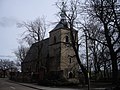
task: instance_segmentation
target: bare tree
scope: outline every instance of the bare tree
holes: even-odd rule
[[[0,70],[2,70],[2,72],[0,74],[3,74],[1,76],[5,77],[7,74],[7,72],[16,71],[17,71],[16,63],[12,61],[11,61],[8,59],[0,59]]]
[[[37,18],[36,20],[29,22],[24,22],[20,24],[19,25],[18,23],[19,27],[23,27],[27,30],[23,33],[23,40],[25,40],[28,44],[29,45],[31,46],[33,43],[37,43],[36,48],[37,46],[37,56],[36,67],[36,71],[38,71],[40,67],[41,65],[42,67],[42,60],[40,60],[41,56],[40,58],[41,53],[40,55],[43,45],[42,40],[44,40],[46,33],[46,26],[47,26],[45,22],[45,18]]]
[[[26,47],[22,45],[18,46],[18,48],[15,52],[14,50],[14,54],[16,55],[18,61],[23,62],[27,54],[29,48]]]
[[[44,39],[46,34],[46,26],[45,19],[43,18],[37,18],[36,20],[27,22],[20,23],[19,22],[18,27],[22,27],[26,29],[24,33],[21,35],[23,36],[22,40],[24,41],[25,40],[28,44],[29,45],[31,46],[33,43],[38,42]]]
[[[101,26],[98,31],[102,33],[101,34],[103,38],[99,39],[95,37],[93,38],[89,33],[88,36],[89,38],[102,44],[106,46],[109,50],[110,55],[110,59],[112,63],[112,71],[113,83],[116,83],[118,79],[117,80],[118,76],[118,65],[117,65],[120,49],[120,23],[119,25],[120,21],[119,13],[120,9],[119,5],[120,3],[116,1],[118,0],[89,0],[88,4],[86,5],[89,6],[87,9],[90,19],[96,20],[96,22],[99,22]],[[90,31],[90,29],[85,29],[88,30]]]

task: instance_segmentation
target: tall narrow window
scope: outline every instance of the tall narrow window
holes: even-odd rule
[[[67,35],[66,37],[66,41],[68,44],[69,40],[69,37]]]
[[[56,37],[54,35],[54,43],[56,43]]]
[[[71,58],[69,58],[69,63],[71,63]]]

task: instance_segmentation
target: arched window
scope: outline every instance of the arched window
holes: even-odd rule
[[[69,72],[69,78],[73,78],[73,73],[71,72]]]
[[[69,37],[67,35],[66,37],[66,41],[68,44],[69,40]]]
[[[56,37],[54,35],[54,43],[56,43]]]

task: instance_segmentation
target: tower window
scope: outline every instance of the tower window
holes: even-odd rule
[[[56,37],[54,35],[54,43],[56,43]]]
[[[71,63],[71,58],[69,58],[69,63]]]
[[[66,41],[68,44],[69,40],[69,37],[67,35],[66,37]]]

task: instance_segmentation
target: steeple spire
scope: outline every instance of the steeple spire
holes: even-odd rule
[[[68,28],[68,23],[67,22],[65,12],[66,14],[66,7],[64,2],[62,2],[62,6],[60,15],[61,17],[59,22],[53,30],[64,29]]]
[[[66,11],[66,7],[64,2],[62,2],[62,8],[60,16],[61,16],[61,20],[66,20],[66,16],[65,15]]]

